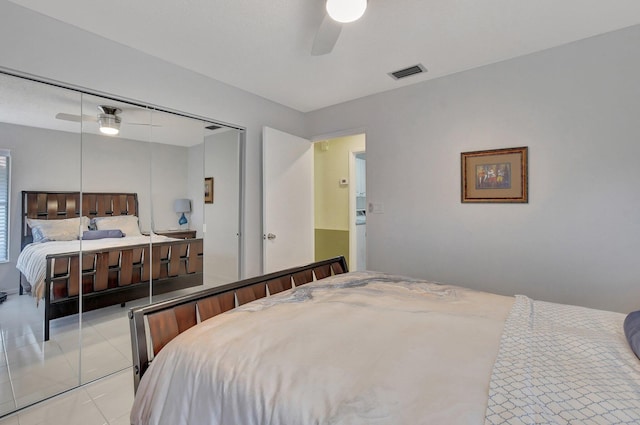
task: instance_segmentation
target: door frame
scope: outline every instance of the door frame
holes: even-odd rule
[[[321,142],[344,137],[361,135],[362,133],[365,137],[365,151],[357,151],[349,150],[349,239],[349,270],[356,270],[357,262],[357,243],[356,239],[355,210],[355,184],[352,183],[355,182],[355,153],[366,153],[368,143],[366,142],[368,138],[367,134],[366,127],[354,128],[316,135],[310,138],[312,143]]]
[[[245,224],[245,207],[246,203],[245,199],[246,193],[246,177],[245,173],[246,165],[246,130],[243,128],[238,130],[238,135],[239,151],[238,149],[239,173],[239,197],[238,201],[239,205],[238,216],[238,230],[237,234],[238,242],[238,279],[241,280],[246,277],[245,260],[245,240],[244,236]]]
[[[364,150],[349,150],[349,232],[349,269],[354,271],[358,270],[357,255],[357,238],[356,215],[356,195],[356,182],[357,178],[356,167],[356,156],[362,153],[366,153],[366,145]]]

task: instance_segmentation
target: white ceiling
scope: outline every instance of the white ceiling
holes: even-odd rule
[[[112,0],[105,2],[78,0],[13,0],[13,2],[52,17],[303,112],[310,111],[357,98],[507,59],[640,23],[640,0],[370,0],[368,10],[360,21],[345,25],[333,53],[323,56],[312,57],[310,51],[315,33],[324,15],[324,0]],[[422,62],[429,72],[395,82],[387,73]]]

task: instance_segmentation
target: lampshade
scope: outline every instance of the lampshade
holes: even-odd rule
[[[117,116],[108,114],[98,114],[98,123],[100,131],[104,134],[111,135],[118,135],[121,121],[121,118]]]
[[[182,226],[187,225],[188,221],[184,213],[187,213],[191,211],[191,205],[189,199],[176,199],[174,202],[174,211],[177,213],[181,213],[181,217],[179,219],[178,223]]]
[[[176,199],[174,202],[174,211],[177,213],[182,213],[189,212],[191,211],[191,207],[190,200],[188,199]]]
[[[327,0],[326,5],[326,9],[329,16],[334,20],[341,23],[349,23],[357,20],[364,15],[367,5],[367,0]]]

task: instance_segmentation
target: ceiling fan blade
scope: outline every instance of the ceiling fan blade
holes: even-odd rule
[[[156,124],[138,123],[123,122],[123,124],[128,125],[149,126],[154,127],[162,127],[162,125]]]
[[[314,40],[311,51],[311,56],[318,56],[330,53],[333,49],[337,41],[342,29],[342,24],[335,21],[325,14],[325,15]]]
[[[59,113],[54,117],[57,119],[75,122],[80,122],[81,120],[88,121],[97,121],[97,118],[95,116],[85,115],[81,115],[83,116],[78,115],[63,113]]]

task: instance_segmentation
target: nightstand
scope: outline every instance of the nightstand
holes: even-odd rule
[[[196,230],[180,229],[174,230],[158,230],[154,231],[155,234],[169,237],[173,238],[184,239],[189,239],[196,238]]]

